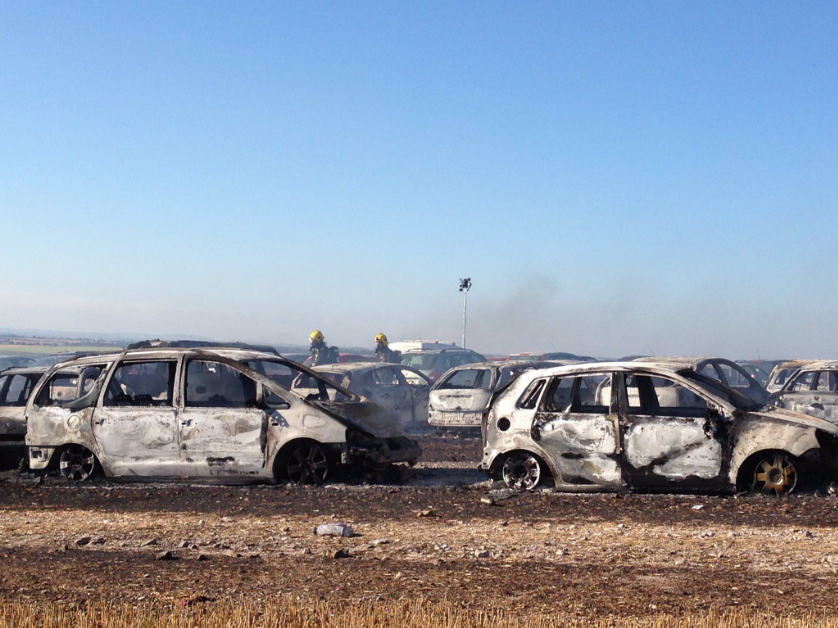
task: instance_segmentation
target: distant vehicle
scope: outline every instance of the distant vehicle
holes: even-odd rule
[[[503,360],[466,364],[451,369],[434,384],[430,392],[429,423],[434,426],[448,428],[480,428],[482,416],[495,392],[508,384],[522,373],[533,369],[560,366],[563,362],[535,362],[525,361],[511,362]]]
[[[316,366],[313,370],[337,384],[379,405],[405,426],[411,428],[428,427],[428,402],[431,383],[427,377],[417,370],[407,366],[377,362],[361,362]],[[300,375],[292,386],[292,390],[304,395],[312,391],[313,383],[310,378]]]
[[[781,361],[768,361],[758,360],[754,361],[736,360],[736,364],[738,364],[753,377],[765,388],[771,372],[776,364],[777,364]]]
[[[47,367],[22,367],[8,369],[0,373],[0,464],[4,468],[15,468],[26,456],[25,436],[26,432],[25,406],[33,389],[47,371]]]
[[[720,382],[761,404],[767,403],[769,394],[759,381],[739,365],[732,361],[723,358],[707,357],[687,357],[660,356],[634,359],[633,362],[644,363],[656,363],[668,366],[677,372],[690,370]]]
[[[0,356],[0,371],[4,371],[5,369],[27,366],[33,362],[33,358],[20,356]]]
[[[468,349],[452,348],[448,349],[425,350],[415,349],[402,350],[402,365],[416,368],[429,378],[432,382],[436,382],[441,376],[452,368],[466,364],[486,361],[484,356]]]
[[[798,360],[791,360],[779,363],[772,369],[765,387],[769,393],[777,392],[782,389],[791,377],[802,367],[820,361],[813,359],[802,359]]]
[[[396,462],[414,462],[422,453],[417,443],[404,435],[403,427],[375,405],[299,364],[270,353],[238,349],[174,348],[149,348],[85,357],[51,367],[33,390],[25,410],[30,469],[39,470],[55,469],[72,482],[88,480],[99,467],[108,478],[237,483],[260,481],[318,484],[326,480],[337,465],[356,463],[381,467]],[[317,391],[304,397],[279,383],[303,374],[313,380]]]
[[[444,342],[437,340],[430,341],[418,340],[406,340],[404,341],[398,341],[389,343],[389,348],[394,351],[400,351],[403,353],[409,351],[429,351],[453,349],[461,349],[457,344],[450,342]]]
[[[672,364],[635,362],[582,364],[527,371],[496,395],[483,421],[483,459],[479,467],[514,490],[531,490],[550,478],[558,489],[572,491],[610,490],[731,491],[736,488],[774,495],[788,494],[806,481],[830,478],[838,463],[838,427],[826,421],[777,408],[765,407],[719,381]],[[591,380],[602,380],[592,395]]]
[[[564,352],[560,352],[532,353],[531,352],[511,354],[505,359],[508,361],[529,361],[533,362],[554,361],[568,361],[587,362],[596,361],[596,359],[590,356],[579,356],[575,354]]]
[[[816,361],[802,365],[788,377],[782,389],[771,394],[771,400],[777,407],[804,413],[812,416],[819,417],[838,425],[838,361],[826,361]]]

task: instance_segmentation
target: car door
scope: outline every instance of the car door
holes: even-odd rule
[[[258,401],[256,382],[231,365],[209,359],[189,359],[184,367],[183,406],[180,412],[180,458],[184,475],[188,477],[237,477],[260,474],[264,471],[266,435],[268,417]]]
[[[390,414],[397,416],[402,423],[407,423],[413,421],[413,399],[410,389],[401,379],[394,366],[387,365],[369,371],[365,378],[370,395],[370,400],[385,408]]]
[[[407,387],[411,394],[413,413],[413,421],[424,424],[428,424],[428,416],[429,398],[431,383],[429,379],[418,371],[402,366],[396,365],[394,367],[400,377],[400,381]]]
[[[817,371],[809,370],[807,371],[800,371],[793,375],[778,396],[781,407],[815,416],[822,417],[823,409],[819,399],[816,402],[813,398],[816,394],[812,390],[817,378]]]
[[[814,383],[814,392],[811,405],[817,407],[818,403],[822,411],[821,417],[833,423],[838,423],[838,371],[832,370],[820,370]]]
[[[104,378],[109,365],[101,364],[65,368],[51,374],[48,380],[38,389],[37,396],[27,409],[27,445],[39,447],[53,447],[67,443],[76,443],[94,446],[91,425],[94,409],[100,389],[99,384]]]
[[[178,413],[175,397],[175,385],[178,363],[176,359],[162,360],[125,360],[117,364],[108,379],[102,399],[93,416],[93,432],[101,462],[116,476],[161,477],[179,477],[180,471]]]
[[[532,436],[550,456],[560,473],[563,483],[580,485],[591,484],[614,487],[623,486],[620,458],[619,423],[616,408],[611,402],[612,387],[599,386],[602,377],[576,375],[552,378],[543,396],[533,424]]]
[[[623,475],[629,485],[635,487],[662,488],[676,484],[712,487],[723,483],[724,449],[719,439],[705,399],[673,379],[643,374],[631,373],[620,377],[620,426],[622,438],[622,459]]]

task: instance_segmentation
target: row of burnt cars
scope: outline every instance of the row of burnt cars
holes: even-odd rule
[[[25,451],[24,462],[36,473],[55,471],[74,483],[102,474],[108,478],[226,482],[323,483],[342,467],[384,468],[395,463],[414,464],[422,454],[414,434],[436,428],[480,431],[484,453],[478,467],[516,491],[551,485],[561,490],[750,491],[779,494],[833,480],[838,459],[838,362],[778,363],[767,386],[783,385],[772,393],[744,365],[717,358],[639,358],[614,362],[509,360],[462,363],[434,378],[409,363],[409,355],[399,364],[356,362],[308,368],[267,348],[145,342],[121,352],[71,357],[56,364],[9,369],[0,373],[0,440],[7,451]]]

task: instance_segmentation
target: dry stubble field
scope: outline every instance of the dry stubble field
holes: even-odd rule
[[[32,481],[7,478],[0,486],[0,625],[66,625],[103,625],[212,624],[208,617],[225,617],[216,625],[420,625],[424,626],[589,624],[608,625],[777,625],[782,617],[793,625],[831,625],[838,580],[838,499],[807,494],[784,499],[642,495],[567,495],[544,491],[508,498],[488,483],[429,487],[428,476],[457,478],[479,449],[479,442],[424,439],[430,471],[416,471],[415,481],[396,486],[337,484],[320,488],[111,485],[69,487],[56,480],[37,487]],[[327,522],[348,522],[359,535],[353,538],[317,537],[312,528]]]

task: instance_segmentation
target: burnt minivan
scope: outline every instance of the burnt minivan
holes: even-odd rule
[[[25,409],[30,467],[34,470],[58,469],[69,481],[85,481],[99,469],[107,478],[201,481],[223,483],[265,481],[315,485],[324,482],[338,465],[365,464],[379,468],[398,462],[414,463],[422,452],[417,443],[405,436],[401,425],[377,406],[297,363],[267,352],[221,348],[147,348],[82,358],[53,366],[36,387]],[[302,374],[316,382],[317,391],[304,397],[282,385]]]

